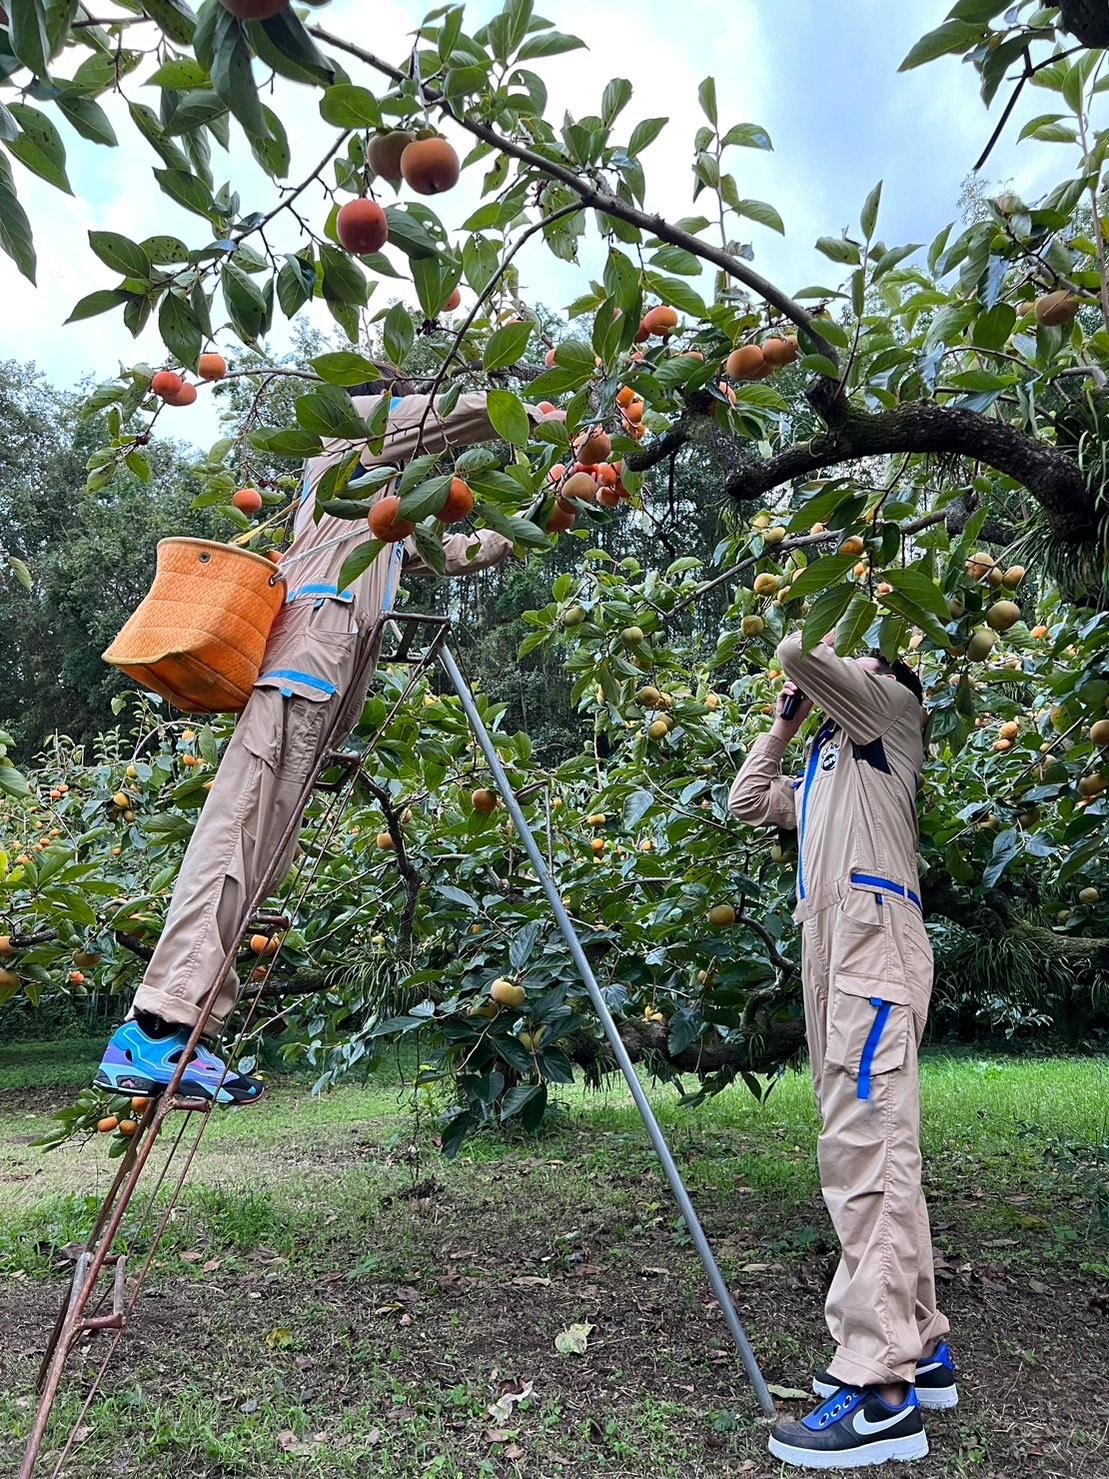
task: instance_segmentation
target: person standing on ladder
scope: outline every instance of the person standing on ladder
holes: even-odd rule
[[[780,1423],[769,1440],[774,1457],[801,1468],[844,1469],[928,1454],[920,1408],[953,1408],[958,1400],[953,1363],[945,1338],[950,1326],[937,1304],[929,1219],[921,1185],[919,1049],[932,989],[932,952],[923,921],[917,866],[916,798],[924,768],[926,716],[921,685],[910,667],[875,654],[850,660],[834,654],[834,632],[807,653],[797,632],[782,641],[777,654],[787,678],[773,725],[752,747],[730,791],[729,810],[743,822],[798,830],[796,921],[802,925],[802,971],[807,1039],[821,1123],[818,1157],[822,1191],[843,1252],[824,1310],[836,1355],[812,1385],[824,1402],[800,1422]],[[782,756],[815,703],[825,718],[809,746],[801,780],[783,777]],[[788,719],[781,712],[792,695],[797,706]]]
[[[274,863],[274,851],[291,820],[303,814],[305,785],[324,747],[338,744],[358,721],[374,665],[363,661],[379,617],[393,605],[401,573],[430,573],[410,540],[388,546],[347,590],[337,584],[353,536],[364,532],[333,516],[314,517],[315,493],[325,472],[358,447],[353,441],[333,441],[307,465],[289,549],[281,565],[287,584],[286,603],[270,634],[260,676],[232,735],[185,854],[161,935],[127,1019],[113,1035],[93,1080],[96,1086],[122,1093],[155,1094],[170,1082],[228,952],[241,940],[248,902]],[[385,378],[350,391],[356,411],[369,419],[383,394],[391,397],[382,451],[365,446],[360,459],[365,468],[400,465],[417,456],[498,438],[481,393],[462,394],[449,414],[442,417],[389,367],[380,367]],[[199,1046],[185,1071],[180,1092],[226,1104],[255,1102],[263,1093],[261,1080],[231,1071],[207,1046]],[[490,530],[447,535],[443,540],[447,576],[465,576],[503,561],[513,549],[510,540]],[[229,971],[204,1026],[204,1039],[217,1040],[238,999],[239,978]],[[564,413],[527,408],[533,422],[564,418]],[[295,834],[273,884],[287,873],[295,852]]]

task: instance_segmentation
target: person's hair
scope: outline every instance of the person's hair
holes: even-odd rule
[[[915,671],[906,663],[900,659],[891,664],[879,651],[875,650],[870,654],[877,662],[881,672],[890,676],[912,693],[917,702],[923,707],[924,703],[924,694],[922,685]]]
[[[403,397],[415,394],[412,382],[403,377],[398,369],[388,361],[371,361],[379,372],[380,378],[367,381],[349,388],[349,393],[352,398],[358,396],[376,396],[386,394]]]

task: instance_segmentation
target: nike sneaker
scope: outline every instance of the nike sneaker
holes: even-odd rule
[[[769,1453],[785,1464],[813,1470],[841,1470],[925,1457],[930,1452],[915,1391],[911,1389],[904,1404],[893,1408],[882,1399],[876,1388],[841,1387],[826,1401],[800,1421],[781,1422],[769,1438]]]
[[[191,1029],[183,1025],[163,1036],[151,1036],[134,1019],[123,1023],[112,1036],[93,1081],[95,1086],[115,1093],[149,1095],[161,1092],[171,1081],[186,1050]],[[178,1088],[182,1097],[203,1099],[223,1105],[248,1104],[259,1100],[265,1090],[261,1080],[229,1070],[222,1060],[205,1048],[198,1046],[190,1058]]]

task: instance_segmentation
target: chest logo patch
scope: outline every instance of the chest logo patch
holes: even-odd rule
[[[822,750],[820,762],[820,768],[824,771],[832,771],[836,769],[838,762],[840,751],[838,746],[828,746]]]

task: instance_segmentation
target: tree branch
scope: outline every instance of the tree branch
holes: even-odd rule
[[[1042,443],[1014,427],[969,410],[927,402],[915,402],[873,414],[842,405],[826,431],[765,461],[749,464],[727,478],[727,492],[738,503],[755,502],[775,487],[825,468],[871,456],[893,453],[956,454],[977,460],[1013,478],[1027,488],[1045,512],[1056,536],[1070,543],[1081,544],[1097,538],[1099,522],[1095,500],[1079,468],[1066,455]],[[820,381],[808,392],[818,414],[824,414]]]
[[[669,223],[662,216],[637,209],[607,189],[603,189],[580,177],[570,168],[504,136],[489,125],[457,113],[434,87],[423,85],[423,96],[463,129],[503,153],[567,187],[577,195],[583,205],[625,221],[663,241],[680,247],[711,263],[753,291],[813,338],[822,353],[838,365],[837,350],[821,335],[814,319],[803,307],[738,258]],[[406,74],[367,50],[319,26],[309,26],[310,33],[327,44],[354,56],[398,84],[410,81]]]

